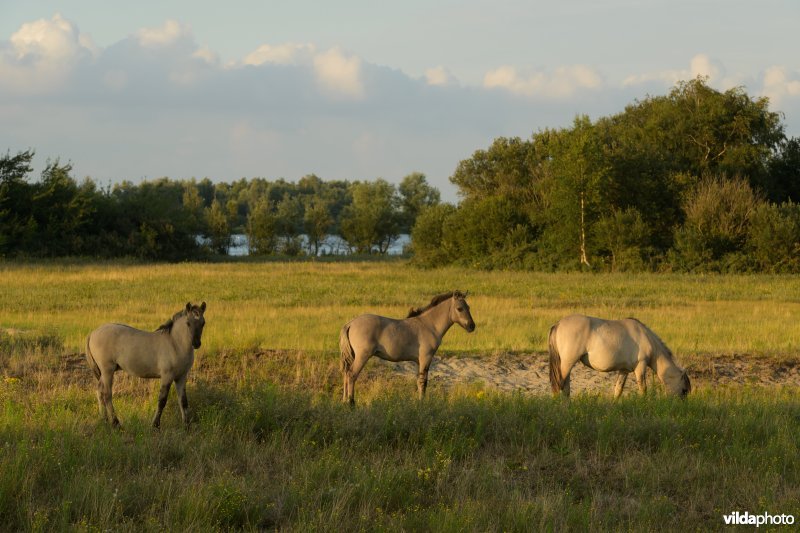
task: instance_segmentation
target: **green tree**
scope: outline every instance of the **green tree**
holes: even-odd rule
[[[303,205],[299,197],[291,194],[287,192],[277,205],[276,218],[276,225],[277,235],[282,238],[282,242],[280,246],[280,251],[287,255],[294,256],[300,254],[302,250],[302,242],[300,237],[303,227]]]
[[[456,259],[456,251],[449,247],[445,239],[444,229],[448,219],[456,214],[457,208],[450,204],[444,203],[431,206],[421,212],[417,218],[411,233],[412,242],[413,260],[418,265],[429,267],[433,267],[447,264]]]
[[[227,255],[231,245],[231,236],[229,216],[228,212],[217,199],[214,199],[210,207],[206,209],[206,224],[209,232],[208,237],[210,240],[210,246],[215,253],[220,254]]]
[[[439,204],[441,200],[439,191],[427,183],[426,175],[416,172],[404,177],[398,187],[400,198],[401,220],[401,231],[406,232],[410,232],[418,216],[427,208]]]
[[[276,247],[277,219],[267,198],[265,196],[250,208],[247,224],[247,232],[249,244],[249,253],[252,255],[268,255],[274,252]]]
[[[779,205],[763,202],[756,207],[750,218],[747,237],[747,249],[748,255],[757,270],[762,272],[783,273],[800,273],[800,204],[788,202]]]
[[[400,221],[399,200],[394,186],[383,179],[379,179],[373,182],[354,183],[351,188],[353,200],[351,204],[345,207],[342,213],[340,225],[341,236],[359,253],[371,253],[374,248],[381,254],[385,254],[391,245],[397,238],[400,232]]]
[[[8,152],[0,160],[0,254],[15,253],[32,235],[32,221],[31,210],[33,189],[27,182],[27,176],[33,170],[31,164],[35,153],[32,149],[19,152],[12,157]]]
[[[318,194],[311,195],[306,201],[303,218],[303,225],[311,252],[315,258],[319,253],[320,246],[328,234],[333,223],[333,219],[330,213],[330,204],[328,200]]]

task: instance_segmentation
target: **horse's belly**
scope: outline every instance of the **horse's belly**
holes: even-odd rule
[[[595,370],[602,372],[611,372],[624,370],[630,372],[634,370],[635,366],[635,362],[630,358],[613,354],[603,353],[590,353],[583,356],[581,360],[583,364]]]

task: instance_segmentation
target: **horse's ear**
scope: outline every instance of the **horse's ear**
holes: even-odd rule
[[[204,312],[206,308],[206,303],[204,300],[201,304],[200,309]]]
[[[186,306],[185,308],[187,312],[190,312],[192,307],[190,302],[187,302]]]

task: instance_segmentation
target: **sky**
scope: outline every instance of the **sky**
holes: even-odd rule
[[[422,172],[449,202],[458,198],[449,179],[459,162],[499,137],[529,137],[538,130],[569,126],[578,114],[594,119],[620,112],[636,99],[668,93],[677,81],[703,75],[719,91],[741,86],[753,97],[769,97],[771,111],[781,111],[788,136],[800,136],[800,2],[793,0],[489,0],[319,1],[295,0],[204,2],[173,0],[122,2],[107,0],[0,0],[0,153],[35,149],[36,177],[49,158],[72,162],[75,178],[89,177],[101,185],[128,180],[205,178],[223,182],[256,177],[294,181],[312,172],[323,179],[373,180],[381,177],[395,184],[411,172]]]

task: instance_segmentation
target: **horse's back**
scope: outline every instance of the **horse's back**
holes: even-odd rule
[[[117,368],[121,368],[127,372],[138,377],[151,378],[159,377],[160,373],[157,362],[158,357],[163,348],[157,333],[146,332],[126,325],[114,323],[108,323],[97,328],[88,336],[87,347],[100,368],[113,371]]]
[[[642,351],[642,325],[638,321],[629,319],[621,320],[610,320],[584,315],[571,315],[558,322],[557,339],[561,356],[577,360],[583,360],[585,364],[599,371],[632,370]]]
[[[378,355],[384,359],[395,361],[406,360],[416,360],[418,355],[419,333],[404,320],[371,314],[363,314],[350,321],[348,334],[350,342],[356,351],[363,351]]]

